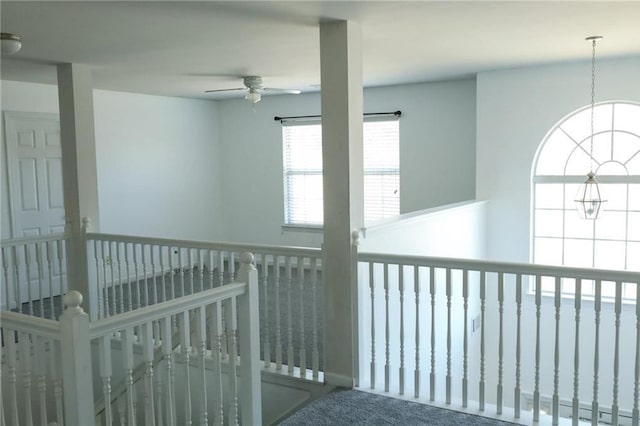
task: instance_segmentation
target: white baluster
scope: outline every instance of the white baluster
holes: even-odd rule
[[[186,384],[185,395],[185,418],[184,425],[192,425],[191,383],[190,374],[190,354],[191,350],[189,312],[184,312],[180,317],[179,325],[180,335],[180,341],[181,351],[184,359]]]
[[[435,394],[436,390],[435,386],[436,376],[435,368],[436,364],[435,355],[435,344],[436,338],[435,329],[436,331],[435,322],[435,298],[436,294],[435,271],[435,267],[430,267],[429,270],[430,290],[431,304],[431,347],[430,349],[431,353],[430,390],[430,394],[429,398],[431,402],[435,401]]]
[[[599,349],[600,327],[601,297],[601,280],[596,280],[595,285],[595,290],[594,309],[595,315],[594,322],[595,320],[594,361],[593,395],[592,406],[592,425],[595,426],[598,424],[599,410],[598,394],[599,366]]]
[[[124,248],[125,267],[127,280],[128,309],[128,311],[133,310],[133,306],[132,287],[133,283],[131,277],[130,254],[130,243],[125,243]],[[131,245],[132,249],[136,249]]]
[[[636,298],[635,302],[636,308],[636,342],[635,355],[634,378],[633,404],[632,415],[632,422],[633,426],[638,426],[640,419],[640,406],[639,408],[640,400],[640,282],[634,283],[636,290]]]
[[[163,246],[158,246],[159,262],[160,271],[159,276],[160,274],[160,280],[162,295],[162,301],[167,301],[166,284],[165,256],[163,255],[165,247],[167,250],[167,255],[170,256],[169,247]]]
[[[262,265],[260,271],[260,278],[263,289],[264,330],[263,339],[264,367],[269,368],[271,363],[270,332],[269,322],[268,283],[269,279],[268,268],[268,259],[266,254],[261,255]]]
[[[520,398],[521,392],[520,388],[521,382],[521,324],[522,302],[522,275],[518,274],[516,277],[516,349],[515,372],[514,404],[514,418],[519,419],[521,410]]]
[[[399,380],[399,390],[400,395],[404,395],[405,381],[405,365],[404,342],[404,265],[398,265],[399,294],[400,296],[400,357]]]
[[[463,269],[462,273],[463,279],[463,310],[464,314],[463,319],[463,367],[462,390],[462,404],[463,408],[467,408],[468,404],[468,302],[469,288],[468,277],[469,271]]]
[[[304,259],[301,257],[297,257],[297,278],[299,286],[299,292],[300,312],[299,321],[300,339],[299,362],[300,377],[306,377],[306,355],[305,338],[304,315],[304,298],[305,294],[304,287]]]
[[[446,278],[446,288],[447,310],[447,344],[446,367],[446,404],[451,405],[451,360],[452,336],[451,313],[452,309],[451,298],[451,269],[447,268],[445,276]]]
[[[276,370],[281,372],[282,368],[282,358],[281,325],[280,295],[280,267],[279,256],[274,255],[274,264],[275,278],[274,282],[275,286],[275,299],[276,297],[275,306],[276,310],[275,314],[276,318],[276,355]]]
[[[55,311],[54,296],[58,293],[54,291],[54,272],[53,253],[53,249],[54,241],[50,241],[46,243],[46,253],[47,267],[49,282],[49,291],[50,319],[55,320]]]
[[[201,364],[201,380],[202,386],[201,393],[202,391],[201,398],[202,404],[200,416],[200,424],[203,426],[208,426],[207,396],[206,363],[206,319],[205,306],[200,306],[197,311],[197,321],[196,334],[199,345],[199,353]]]
[[[114,259],[112,247],[114,243],[112,242],[107,242],[108,248],[108,253],[109,265],[111,284],[111,295],[112,301],[111,299],[112,305],[111,310],[114,315],[117,314],[117,297],[116,280],[116,276],[114,272]]]
[[[103,272],[104,289],[105,301],[105,316],[109,316],[116,313],[111,311],[111,302],[109,294],[109,280],[107,274],[107,266],[110,266],[110,258],[108,258],[108,247],[109,243],[106,241],[101,241],[101,260]],[[111,289],[113,293],[113,286]],[[114,283],[111,281],[112,285]]]
[[[44,319],[44,293],[43,289],[44,279],[44,271],[42,257],[41,246],[39,243],[35,243],[33,247],[35,252],[36,266],[36,270],[38,277],[38,289],[39,293],[38,295],[40,310],[40,317]]]
[[[166,422],[168,426],[175,426],[175,390],[173,354],[172,335],[172,324],[171,317],[167,317],[161,320],[162,332],[162,351],[166,364],[166,389],[164,406],[166,410]]]
[[[105,425],[109,426],[113,424],[112,413],[111,386],[112,367],[111,356],[111,343],[110,336],[102,336],[99,340],[99,355],[100,373],[103,383],[104,410],[105,418]]]
[[[420,279],[419,268],[417,265],[413,267],[414,271],[414,282],[415,304],[415,356],[414,379],[414,397],[419,399],[420,393],[420,306],[419,308],[420,300]]]
[[[204,274],[205,270],[205,266],[204,255],[202,250],[198,249],[199,265],[199,270],[200,287],[200,291],[204,291],[205,289],[205,276]]]
[[[10,284],[9,275],[9,263],[8,259],[9,255],[8,252],[8,248],[3,247],[1,248],[2,256],[3,275],[4,281],[5,293],[5,297],[6,309],[9,310],[11,309],[11,297],[9,289]]]
[[[105,318],[104,299],[105,301],[104,294],[105,288],[104,290],[103,282],[100,278],[101,269],[100,264],[100,257],[98,248],[101,247],[98,240],[93,240],[93,251],[96,270],[96,283],[98,286],[98,318]]]
[[[620,320],[622,301],[622,282],[619,281],[615,283],[615,308],[614,306],[615,314],[615,344],[614,357],[613,380],[613,390],[612,413],[612,426],[618,426],[619,406],[618,400],[619,386],[619,359],[620,329]]]
[[[141,247],[142,263],[142,267],[143,271],[142,280],[144,292],[144,306],[148,306],[156,302],[150,303],[149,290],[148,275],[149,277],[148,270],[147,247],[152,248],[146,244],[142,244]]]
[[[119,287],[120,289],[120,313],[125,312],[125,307],[124,303],[125,299],[124,290],[124,283],[122,273],[122,263],[123,265],[121,254],[122,256],[121,245],[125,243],[116,242],[116,253],[115,260],[117,267]],[[127,282],[127,288],[129,285]]]
[[[375,390],[376,374],[376,354],[375,345],[376,341],[375,324],[375,296],[374,263],[370,261],[369,266],[369,284],[370,288],[371,308],[371,317],[370,321],[371,325],[371,350],[370,373],[370,388]]]
[[[318,283],[317,276],[318,273],[317,268],[317,258],[311,258],[311,276],[312,298],[312,322],[313,320],[312,329],[312,367],[313,371],[312,376],[313,380],[318,380],[319,374],[319,361],[318,338],[318,330],[317,325],[318,321],[317,314],[317,287]]]
[[[168,255],[167,253],[169,263],[170,291],[171,296],[171,300],[175,299],[175,273],[174,258],[173,253],[178,250],[172,247],[168,247]],[[212,272],[213,274],[213,267]]]
[[[127,413],[128,415],[127,424],[131,426],[136,424],[136,411],[135,407],[136,401],[134,389],[134,384],[133,373],[134,363],[133,344],[135,339],[134,335],[133,328],[127,328],[124,333],[123,354],[126,372],[127,398]]]
[[[213,382],[214,386],[213,404],[214,410],[214,425],[222,425],[224,418],[224,395],[222,377],[221,359],[222,339],[222,310],[219,302],[216,302],[210,306],[210,330],[212,343],[213,347],[212,350],[214,370],[214,378]]]
[[[11,424],[14,426],[19,426],[18,396],[17,383],[17,358],[16,354],[17,350],[15,338],[16,340],[16,333],[12,330],[4,328],[4,336],[7,349],[7,364],[8,380],[10,392],[9,393],[11,400]]]
[[[193,249],[189,248],[187,250],[188,263],[189,261],[188,268],[189,278],[190,290],[190,294],[194,294],[194,266],[193,253]]]
[[[18,250],[15,245],[12,249],[13,254],[15,279],[14,283],[15,287],[15,291],[14,294],[16,302],[18,312],[22,314],[22,298],[20,280],[20,263],[19,259]]]
[[[582,280],[578,277],[575,281],[574,305],[575,313],[575,331],[574,354],[574,366],[573,389],[572,412],[572,425],[576,426],[579,424],[579,363],[580,341],[579,337],[580,333],[581,303],[581,298]]]
[[[480,370],[479,393],[479,410],[484,412],[485,408],[485,367],[486,363],[485,356],[485,325],[486,291],[486,271],[479,271],[480,275],[480,300],[481,320],[480,329],[481,327],[480,358]]]
[[[554,386],[552,404],[553,404],[552,411],[552,424],[555,426],[559,423],[559,374],[560,340],[560,319],[561,297],[561,288],[562,284],[561,277],[555,277],[555,295],[554,299],[555,309],[555,333],[554,356]]]
[[[386,262],[383,266],[383,280],[385,296],[385,388],[385,392],[389,392],[390,388],[390,322],[389,299],[389,280],[388,265]]]
[[[215,284],[215,278],[214,274],[215,266],[215,250],[209,250],[209,282],[210,280],[209,288],[214,288]]]
[[[48,349],[51,345],[49,340],[42,337],[37,337],[34,344],[37,344],[35,351],[35,355],[37,366],[38,380],[38,384],[40,416],[40,422],[45,425],[48,425],[47,414],[47,407],[46,392],[47,388],[46,384],[47,364],[46,360]]]
[[[143,360],[146,364],[145,372],[144,389],[145,411],[145,423],[152,426],[156,425],[155,418],[155,408],[154,399],[153,376],[154,373],[153,368],[154,348],[153,341],[153,327],[152,323],[146,323],[141,326],[142,330]]]
[[[540,407],[540,345],[541,329],[540,325],[541,311],[542,289],[541,282],[542,278],[540,275],[536,275],[535,292],[536,318],[536,331],[535,354],[534,381],[533,419],[535,423],[539,421]]]
[[[26,279],[28,300],[29,316],[34,314],[33,306],[33,302],[34,298],[32,294],[32,287],[31,283],[32,279],[31,272],[31,250],[30,252],[29,247],[26,243],[23,247],[24,251],[25,261],[25,265]]]
[[[285,260],[285,268],[287,288],[287,354],[288,374],[292,375],[294,371],[294,359],[293,336],[292,300],[292,285],[293,281],[292,274],[291,257],[287,256]]]
[[[66,294],[68,290],[66,281],[63,278],[64,270],[66,262],[65,256],[66,250],[66,242],[63,240],[57,240],[56,245],[57,243],[57,249],[58,265],[60,277],[60,290],[61,294]]]
[[[150,282],[153,289],[153,304],[157,304],[159,302],[158,295],[158,289],[157,274],[156,267],[157,263],[155,260],[155,252],[154,247],[158,247],[158,253],[160,255],[159,246],[150,245],[150,253],[152,269],[151,274]],[[160,325],[158,320],[153,321],[153,336],[155,336],[155,345],[161,345],[160,329]],[[159,381],[161,380],[161,376],[156,374],[156,380]]]
[[[498,361],[498,374],[496,414],[501,415],[503,410],[503,366],[504,362],[503,358],[504,348],[504,273],[498,273],[498,295],[499,327]]]
[[[56,421],[58,425],[64,425],[64,416],[62,394],[62,376],[60,368],[61,363],[60,360],[60,343],[57,341],[51,341],[50,348],[50,353],[48,358],[50,365],[51,376],[53,381],[53,393],[55,401],[56,413]]]
[[[32,354],[30,335],[22,332],[19,334],[20,354],[22,369],[24,392],[24,396],[22,400],[24,404],[25,414],[24,418],[27,426],[32,426],[33,424],[32,412],[31,389],[32,376],[31,363],[31,352]]]
[[[231,393],[231,410],[229,414],[229,423],[233,425],[238,425],[239,417],[237,370],[237,307],[237,301],[235,296],[228,301],[227,307],[230,308],[230,320],[227,325],[230,329],[229,334],[231,335],[230,354],[229,362],[230,370],[229,376]],[[290,363],[293,363],[292,358]]]

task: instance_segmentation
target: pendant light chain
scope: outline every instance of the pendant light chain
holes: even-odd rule
[[[591,118],[590,123],[591,127],[590,148],[590,170],[593,175],[594,164],[593,153],[594,124],[594,119],[595,97],[595,66],[596,44],[597,39],[592,39],[592,64],[591,95]]]

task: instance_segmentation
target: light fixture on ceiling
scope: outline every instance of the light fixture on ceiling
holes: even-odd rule
[[[592,42],[592,65],[590,121],[590,147],[589,152],[590,170],[584,183],[579,189],[575,199],[578,210],[581,216],[585,219],[597,219],[598,215],[602,209],[603,202],[607,202],[602,197],[597,181],[595,180],[593,150],[594,128],[595,89],[595,62],[596,42],[602,39],[602,36],[592,36],[585,39]]]
[[[21,37],[16,34],[1,32],[1,52],[4,54],[13,54],[17,52],[21,49],[22,44]]]
[[[261,94],[259,90],[254,88],[249,88],[245,96],[245,99],[254,104],[255,104],[261,100]]]

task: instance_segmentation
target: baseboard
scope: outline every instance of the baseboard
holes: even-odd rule
[[[349,376],[340,375],[338,374],[324,372],[325,385],[326,384],[331,386],[347,388],[352,389],[355,385],[355,379]]]

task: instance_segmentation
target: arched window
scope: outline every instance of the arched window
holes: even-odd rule
[[[640,104],[625,102],[604,102],[596,105],[594,111],[593,166],[603,197],[607,200],[599,217],[595,220],[582,219],[577,212],[575,201],[577,190],[585,180],[591,166],[590,151],[590,106],[576,111],[558,123],[547,135],[539,147],[533,167],[532,180],[532,256],[535,263],[595,268],[640,271]]]

